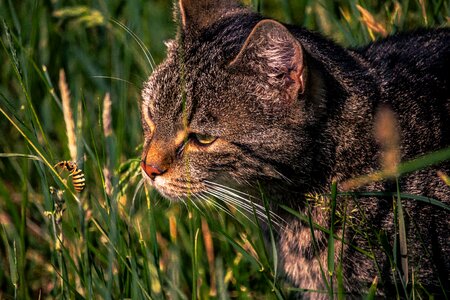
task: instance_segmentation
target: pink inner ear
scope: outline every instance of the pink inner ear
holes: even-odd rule
[[[235,59],[230,63],[230,67],[241,69],[250,69],[257,72],[261,72],[269,76],[269,82],[279,86],[286,93],[290,100],[295,101],[299,95],[305,92],[306,67],[303,57],[303,53],[301,45],[285,26],[273,20],[262,20],[253,29]]]
[[[184,28],[186,27],[186,16],[185,5],[185,1],[181,0],[179,0],[178,3],[178,5],[180,12],[181,21]],[[176,14],[173,15],[176,16]]]
[[[303,94],[305,90],[304,73],[305,69],[301,46],[299,44],[283,26],[283,28],[286,32],[279,33],[279,27],[276,27],[271,30],[265,30],[258,36],[259,42],[252,45],[251,47],[255,47],[250,51],[256,51],[257,62],[255,63],[264,66],[260,69],[264,72],[269,72],[269,77],[280,78],[271,82],[277,85],[281,84],[288,96],[292,101],[296,101],[298,94]],[[280,84],[278,80],[284,77]]]
[[[291,71],[289,75],[292,79],[294,82],[295,87],[294,88],[294,93],[297,94],[303,94],[305,90],[304,79],[304,63],[303,58],[301,53],[301,49],[296,48],[295,51],[294,62],[295,68]],[[301,46],[296,45],[299,47]]]

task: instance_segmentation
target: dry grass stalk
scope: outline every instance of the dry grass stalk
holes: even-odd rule
[[[110,95],[111,94],[107,93],[104,98],[103,101],[103,110],[102,117],[103,125],[104,137],[108,137],[112,135],[112,116],[111,112],[112,104],[111,100]]]
[[[392,24],[396,24],[398,27],[400,24],[400,22],[402,18],[403,14],[402,8],[401,4],[397,1],[395,1],[394,4],[394,9],[391,15],[390,22]]]
[[[205,248],[208,262],[210,274],[210,289],[209,296],[213,296],[213,297],[217,295],[216,283],[215,274],[215,261],[213,243],[212,237],[207,221],[203,218],[201,219],[202,231],[203,235],[205,244]]]
[[[438,171],[437,174],[444,183],[450,187],[450,177],[445,173],[441,171]]]
[[[103,100],[103,109],[102,116],[103,126],[103,130],[105,138],[111,137],[113,132],[112,131],[112,113],[111,115],[112,105],[111,99],[109,93],[106,94]],[[107,163],[107,166],[103,168],[103,171],[105,183],[105,190],[107,195],[111,197],[112,195],[112,184],[111,180],[112,176],[112,172],[111,167],[109,163]],[[108,157],[111,156],[107,147],[107,153]]]
[[[174,243],[177,241],[177,223],[176,218],[172,213],[169,218],[169,229],[171,241]]]
[[[426,6],[426,1],[424,0],[419,0],[419,3],[422,11],[422,15],[424,20],[425,25],[427,26],[428,24],[428,20]]]
[[[385,37],[389,34],[388,33],[385,27],[381,23],[377,22],[372,14],[367,10],[359,5],[355,5],[359,11],[361,15],[361,21],[365,24],[371,34],[371,31],[381,34],[384,38]]]
[[[104,181],[105,179],[104,185],[106,194],[111,197],[112,193],[112,192],[111,173],[109,169],[105,167],[103,169]]]
[[[12,224],[11,219],[11,217],[7,214],[3,212],[0,212],[0,225],[7,225]]]
[[[380,171],[379,172],[375,172],[368,175],[358,177],[350,179],[340,184],[340,190],[342,191],[346,191],[353,190],[357,188],[368,184],[374,182],[382,180],[387,177],[387,175]]]
[[[396,118],[392,110],[386,107],[382,107],[378,112],[375,119],[374,135],[380,146],[381,157],[380,158],[381,170],[367,175],[351,179],[342,183],[340,186],[343,191],[351,190],[371,183],[389,178],[395,178],[398,174],[398,166],[400,162],[401,155],[400,150],[400,136]]]
[[[392,110],[387,107],[381,107],[376,116],[375,125],[375,136],[381,148],[381,162],[382,168],[387,178],[398,177],[398,167],[400,160],[400,150],[399,146],[400,142],[400,137],[397,120]],[[399,250],[400,254],[401,268],[405,284],[409,283],[409,274],[408,251],[406,237],[406,230],[401,203],[401,199],[398,199],[397,205],[396,203],[398,216],[396,222],[398,222]]]
[[[381,162],[382,169],[384,173],[391,177],[397,176],[398,166],[400,159],[400,150],[399,146],[400,138],[399,133],[398,126],[395,115],[390,109],[386,107],[382,107],[378,112],[376,116],[375,123],[375,136],[381,148]]]
[[[75,131],[75,124],[74,120],[71,106],[71,102],[70,91],[68,87],[64,70],[60,68],[59,77],[59,87],[61,95],[64,119],[66,126],[66,130],[68,141],[68,146],[72,162],[73,161],[77,161],[77,143]]]
[[[62,227],[62,219],[65,209],[65,201],[63,195],[65,190],[60,190],[50,187],[50,192],[54,201],[55,206],[54,211],[48,211],[44,213],[54,219],[55,249],[61,252],[64,238]]]

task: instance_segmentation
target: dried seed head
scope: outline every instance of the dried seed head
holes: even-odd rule
[[[389,176],[396,176],[397,172],[398,165],[400,161],[400,150],[399,146],[400,138],[398,126],[396,118],[392,110],[386,107],[381,107],[378,112],[375,119],[375,137],[379,144],[381,149],[381,162],[382,169],[384,173]]]
[[[61,95],[64,119],[66,126],[66,130],[68,141],[68,146],[71,158],[71,160],[76,161],[77,159],[77,144],[75,130],[75,124],[74,120],[71,106],[71,102],[70,91],[68,87],[64,70],[60,68],[59,77],[59,87]]]
[[[355,5],[359,11],[361,15],[361,21],[365,24],[369,31],[372,31],[380,34],[384,37],[385,37],[389,34],[388,33],[384,26],[380,23],[376,21],[374,17],[370,12],[359,5]]]

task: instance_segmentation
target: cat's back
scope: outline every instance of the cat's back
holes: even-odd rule
[[[410,159],[422,154],[450,146],[450,128],[448,124],[450,117],[450,28],[441,28],[439,29],[423,29],[412,32],[397,34],[371,44],[363,48],[356,50],[365,60],[372,75],[379,88],[380,97],[379,101],[393,109],[397,117],[402,133],[402,147],[404,151],[405,159]]]
[[[438,80],[447,80],[447,84],[450,77],[450,72],[448,72],[450,65],[450,28],[440,28],[436,29],[422,29],[411,32],[397,34],[375,42],[365,47],[356,50],[370,63],[371,68],[375,69],[381,75],[391,78],[406,76],[414,74],[411,78],[408,77],[402,78],[411,80],[418,79],[423,77]]]
[[[442,28],[438,29],[423,29],[412,32],[397,34],[371,44],[364,48],[357,50],[366,60],[372,73],[380,86],[381,92],[386,97],[390,97],[390,101],[395,101],[398,96],[408,97],[416,99],[421,99],[425,101],[438,100],[449,102],[450,96],[449,88],[450,78],[450,28]]]

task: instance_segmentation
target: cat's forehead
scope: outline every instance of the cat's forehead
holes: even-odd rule
[[[170,110],[176,110],[180,105],[184,105],[186,110],[194,105],[202,105],[198,101],[202,94],[208,94],[209,89],[215,89],[218,83],[216,79],[226,76],[224,68],[225,60],[222,53],[222,49],[214,42],[208,43],[186,43],[180,46],[178,42],[171,41],[168,46],[168,52],[167,57],[155,70],[149,78],[144,84],[142,91],[143,105],[149,107],[153,110],[166,112]]]
[[[168,52],[166,60],[157,68],[144,85],[142,92],[143,102],[143,111],[150,110],[154,121],[165,127],[169,131],[175,131],[186,119],[194,131],[204,128],[220,131],[236,124],[235,120],[242,120],[239,126],[246,128],[245,120],[249,120],[258,115],[259,122],[263,122],[268,117],[261,115],[262,109],[260,104],[250,92],[244,87],[238,86],[243,82],[235,73],[231,72],[228,66],[238,53],[248,33],[239,27],[232,32],[226,28],[221,30],[201,36],[189,37],[170,42],[168,46]],[[251,122],[248,127],[253,127],[257,123]]]
[[[169,58],[157,67],[146,82],[144,83],[141,94],[142,94],[142,103],[141,108],[144,121],[153,123],[152,126],[158,126],[157,131],[164,136],[168,136],[177,132],[182,125],[181,120],[178,115],[181,105],[181,98],[179,95],[179,80],[177,72],[173,69],[173,59]]]
[[[151,92],[165,93],[159,89],[180,89],[179,85],[205,81],[209,77],[217,79],[221,72],[225,71],[226,67],[237,55],[254,23],[258,20],[254,14],[251,18],[247,18],[244,22],[237,19],[231,18],[220,25],[215,25],[201,33],[195,34],[191,34],[187,33],[178,35],[176,40],[170,40],[165,43],[167,47],[167,57],[158,67],[144,86],[142,94],[144,100],[149,96]],[[179,87],[173,87],[174,83]],[[170,99],[163,99],[166,102]]]
[[[174,61],[162,65],[151,77],[145,85],[142,93],[144,101],[142,107],[144,113],[148,113],[160,133],[169,138],[174,135],[186,125],[188,126],[190,131],[197,132],[206,132],[216,135],[227,135],[227,130],[232,131],[232,127],[236,119],[244,119],[239,117],[246,112],[243,107],[237,107],[235,101],[229,97],[224,80],[218,80],[214,76],[214,72],[207,68],[201,73],[201,67],[184,78],[180,73],[180,66]]]

